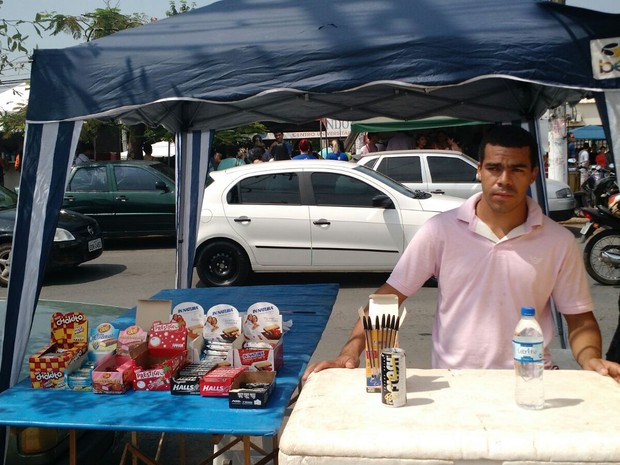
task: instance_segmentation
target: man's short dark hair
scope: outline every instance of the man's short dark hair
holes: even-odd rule
[[[479,154],[479,161],[482,165],[484,158],[486,145],[494,145],[503,147],[514,148],[529,147],[530,153],[530,160],[532,168],[539,166],[538,151],[538,147],[535,139],[532,134],[519,126],[509,125],[500,125],[493,128],[487,132],[480,143]]]

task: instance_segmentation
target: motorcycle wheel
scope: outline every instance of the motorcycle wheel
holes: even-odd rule
[[[584,248],[584,258],[586,270],[591,277],[598,282],[605,285],[616,285],[620,284],[620,264],[614,264],[609,258],[602,254],[606,252],[615,255],[620,259],[620,231],[616,230],[606,230],[592,236]]]

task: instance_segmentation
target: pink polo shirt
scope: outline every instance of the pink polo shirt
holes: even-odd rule
[[[436,368],[513,368],[511,339],[523,305],[536,308],[536,317],[542,328],[546,347],[553,337],[554,326],[550,303],[552,296],[559,313],[575,314],[593,311],[593,305],[582,258],[574,236],[567,229],[545,216],[539,206],[528,197],[528,218],[524,224],[516,228],[500,241],[475,214],[475,206],[482,194],[475,194],[457,209],[440,214],[430,219],[415,235],[387,281],[394,288],[406,295],[413,295],[433,274],[438,280],[438,299],[433,331],[432,365]],[[546,367],[552,366],[550,354],[546,351]]]

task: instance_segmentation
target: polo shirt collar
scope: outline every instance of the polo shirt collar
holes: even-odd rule
[[[485,223],[476,216],[475,209],[476,205],[482,197],[482,192],[473,195],[466,200],[458,209],[457,218],[461,221],[468,223],[469,230],[475,233],[483,236],[495,242],[507,240],[517,236],[531,232],[534,228],[542,226],[544,215],[539,205],[528,196],[526,199],[528,211],[528,215],[525,223],[513,229],[508,235],[501,239],[498,238]]]

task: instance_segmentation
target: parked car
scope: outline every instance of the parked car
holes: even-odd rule
[[[63,206],[96,219],[100,226],[104,238],[119,237],[137,237],[153,235],[164,236],[172,236],[176,235],[175,212],[175,190],[174,171],[165,164],[154,161],[103,161],[79,165],[72,168],[64,198]]]
[[[78,213],[67,210],[61,210],[49,259],[46,266],[46,271],[76,266],[82,263],[96,258],[102,254],[103,247],[100,229],[96,221]],[[0,185],[0,286],[7,287],[10,272],[9,268],[16,214],[17,194]]]
[[[467,198],[473,194],[481,191],[481,183],[476,179],[477,167],[477,161],[461,152],[444,150],[409,150],[405,151],[376,152],[361,158],[357,163],[381,172],[413,189],[418,189],[438,194],[447,194],[458,197]],[[547,179],[546,184],[549,208],[549,216],[556,221],[565,221],[573,217],[576,206],[576,202],[572,191],[568,185],[555,180]]]
[[[439,212],[458,207],[465,200],[446,196],[439,196],[409,189],[385,176],[364,166],[328,160],[298,160],[248,165],[210,173],[205,192],[198,237],[195,265],[202,283],[218,286],[243,284],[250,272],[377,272],[390,271],[417,230],[430,218]]]

